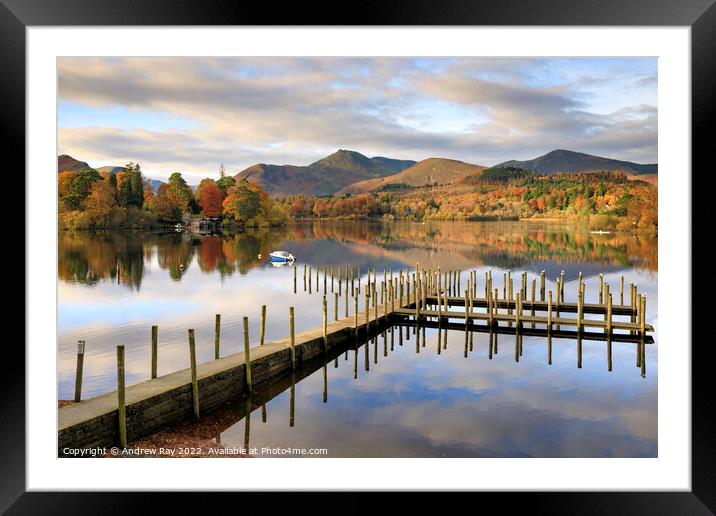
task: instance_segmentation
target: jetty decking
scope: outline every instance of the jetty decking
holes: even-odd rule
[[[248,320],[244,316],[244,351],[220,357],[220,314],[215,315],[215,360],[196,365],[193,329],[187,329],[191,368],[157,377],[157,329],[151,328],[151,380],[124,387],[124,346],[117,346],[118,391],[82,401],[80,396],[85,343],[80,341],[78,352],[75,403],[58,409],[58,455],[67,456],[74,449],[120,445],[126,447],[127,443],[186,420],[197,419],[233,399],[253,392],[254,388],[293,371],[314,358],[336,354],[338,349],[365,341],[396,324],[402,345],[402,327],[412,327],[419,353],[421,328],[425,347],[424,328],[438,328],[438,347],[443,330],[447,346],[447,331],[465,332],[465,357],[474,332],[490,333],[490,359],[497,350],[497,334],[515,334],[515,359],[520,360],[523,336],[544,337],[548,339],[550,364],[552,338],[577,339],[581,367],[581,339],[607,341],[610,371],[612,341],[637,343],[637,366],[641,366],[644,375],[644,346],[654,341],[647,333],[655,330],[646,323],[646,298],[630,285],[631,304],[624,304],[624,281],[620,281],[619,304],[614,305],[609,287],[599,274],[599,303],[584,304],[584,285],[581,273],[577,284],[577,302],[565,303],[563,274],[557,279],[554,292],[546,289],[544,273],[532,280],[529,299],[526,273],[522,273],[522,286],[516,293],[509,270],[503,276],[502,294],[494,287],[491,270],[485,273],[484,288],[478,288],[477,271],[468,271],[467,287],[461,291],[461,271],[421,270],[418,266],[413,270],[383,271],[381,282],[376,271],[368,270],[364,286],[360,272],[352,269],[330,269],[330,287],[333,299],[333,321],[328,320],[328,267],[323,267],[322,326],[294,335],[294,307],[290,308],[289,337],[264,344],[266,309],[262,306],[260,344],[251,347],[248,335]],[[313,293],[313,268],[303,266],[304,291]],[[320,294],[320,270],[315,268],[315,292]],[[339,317],[338,299],[345,295],[344,317]],[[297,292],[297,265],[293,266],[293,292]],[[358,311],[360,297],[365,298],[363,309]],[[350,315],[349,295],[353,300],[353,311]],[[576,314],[576,317],[562,317],[562,313]],[[602,318],[585,317],[585,313]]]

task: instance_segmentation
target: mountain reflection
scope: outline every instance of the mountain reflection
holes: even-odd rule
[[[157,233],[122,231],[62,231],[58,237],[58,275],[63,282],[93,285],[101,281],[116,283],[138,291],[148,264],[155,260],[159,268],[166,271],[172,280],[180,281],[190,267],[198,267],[203,273],[230,276],[235,273],[245,274],[253,268],[267,266],[269,253],[278,248],[290,250],[300,262],[320,266],[345,266],[358,267],[369,262],[374,264],[377,256],[388,267],[414,266],[417,261],[423,266],[466,269],[482,266],[536,271],[545,270],[548,277],[555,277],[563,269],[567,278],[575,277],[580,270],[587,276],[597,273],[633,268],[654,272],[658,270],[657,239],[653,237],[621,233],[597,234],[577,227],[554,223],[486,222],[385,223],[372,221],[299,222],[286,229],[258,229],[235,234],[207,235],[171,232]]]

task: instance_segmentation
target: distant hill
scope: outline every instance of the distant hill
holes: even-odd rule
[[[88,164],[88,163],[74,159],[74,158],[68,155],[62,155],[58,156],[58,173],[65,172],[76,172],[80,171],[84,169],[93,169]]]
[[[558,149],[531,160],[522,161],[512,160],[497,164],[494,168],[516,167],[533,171],[541,175],[550,175],[558,173],[574,173],[604,170],[609,171],[620,171],[629,175],[656,174],[658,170],[658,164],[639,164],[631,162],[612,159],[568,150]]]
[[[127,171],[126,167],[120,166],[105,166],[101,167],[98,167],[96,170],[101,173],[105,172],[107,173],[114,174]]]
[[[416,163],[411,160],[399,160],[382,157],[369,158],[355,151],[340,150],[316,162],[306,166],[257,164],[247,168],[234,176],[237,180],[244,179],[257,183],[270,194],[279,195],[297,194],[316,195],[332,194],[351,184],[368,179],[380,178],[396,174]]]
[[[391,187],[416,187],[439,184],[446,184],[458,182],[469,176],[479,175],[487,168],[483,166],[470,164],[455,160],[440,158],[427,158],[398,173],[388,177],[371,179],[355,183],[344,188],[337,193],[342,194],[358,194],[380,189],[387,189]]]

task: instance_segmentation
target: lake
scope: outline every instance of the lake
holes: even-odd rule
[[[249,316],[251,345],[258,345],[260,305],[267,305],[266,341],[288,335],[288,306],[295,306],[297,332],[321,325],[322,281],[318,293],[314,276],[311,294],[303,290],[303,266],[359,269],[364,279],[368,268],[377,270],[421,267],[462,270],[462,285],[467,285],[468,270],[478,270],[478,294],[484,286],[484,272],[491,268],[495,287],[502,288],[503,271],[511,270],[517,290],[523,270],[530,284],[544,269],[549,291],[562,270],[565,275],[565,301],[574,302],[579,272],[584,276],[587,303],[598,302],[598,273],[602,273],[618,303],[620,276],[624,276],[627,304],[631,281],[647,296],[647,323],[654,326],[654,343],[646,347],[645,375],[636,364],[636,344],[613,342],[612,370],[608,372],[606,342],[582,340],[582,367],[578,367],[576,340],[552,339],[552,361],[549,365],[546,338],[523,336],[521,357],[515,361],[515,336],[499,335],[499,351],[490,358],[488,333],[473,333],[471,350],[465,355],[465,332],[451,330],[438,354],[438,329],[427,328],[417,351],[412,330],[399,326],[324,363],[307,366],[297,377],[278,378],[269,401],[253,408],[247,435],[246,407],[253,400],[240,400],[223,410],[217,440],[226,445],[259,447],[325,448],[332,457],[656,457],[658,352],[657,238],[649,235],[597,234],[572,225],[549,222],[436,222],[432,223],[335,221],[331,222],[300,222],[287,229],[269,229],[224,236],[117,231],[59,233],[58,268],[58,399],[73,398],[77,340],[85,340],[83,399],[116,389],[116,345],[126,345],[126,383],[131,384],[150,379],[150,326],[159,325],[159,376],[189,367],[187,328],[195,328],[198,363],[213,359],[214,316],[221,313],[222,355],[243,351],[242,317]],[[299,288],[293,292],[293,267],[277,267],[268,262],[268,253],[281,248],[295,254]],[[328,277],[329,316],[333,316],[333,297]],[[339,315],[344,315],[344,296],[339,297]],[[294,426],[289,425],[291,404],[294,414]]]

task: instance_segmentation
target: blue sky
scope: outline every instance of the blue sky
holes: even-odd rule
[[[60,58],[58,115],[60,152],[99,166],[139,162],[148,176],[163,179],[178,170],[191,180],[217,176],[220,162],[233,174],[255,163],[308,164],[342,147],[366,154],[418,160],[438,156],[489,166],[510,159],[530,159],[558,147],[644,163],[657,161],[657,58],[153,58]]]

